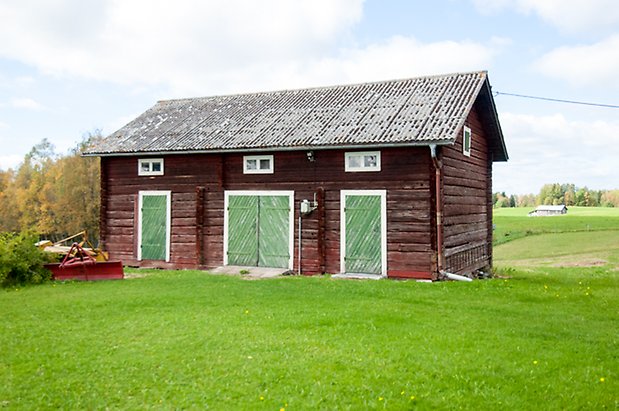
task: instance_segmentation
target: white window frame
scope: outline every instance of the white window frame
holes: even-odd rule
[[[137,246],[137,257],[138,261],[142,261],[142,218],[143,198],[146,196],[166,196],[166,243],[165,262],[170,262],[171,234],[171,191],[167,190],[163,190],[159,191],[139,191],[138,202],[138,214],[137,235],[138,239]]]
[[[288,197],[289,211],[289,234],[289,253],[290,257],[288,263],[288,268],[293,270],[294,248],[294,211],[294,190],[275,190],[271,191],[265,190],[226,190],[224,193],[224,222],[223,245],[223,265],[228,265],[228,248],[229,218],[228,209],[230,196],[279,196]]]
[[[243,156],[243,174],[274,174],[274,155],[249,155],[247,156]],[[267,169],[261,169],[260,164],[262,160],[268,160],[270,167]],[[248,169],[248,161],[255,160],[258,168],[254,169]]]
[[[164,175],[164,158],[148,158],[146,159],[138,159],[138,176],[149,176]],[[161,166],[159,171],[152,171],[153,163],[159,162]],[[148,164],[149,171],[142,170],[142,165],[146,163]]]
[[[346,275],[352,273],[347,273],[345,260],[346,254],[346,219],[345,215],[346,201],[346,196],[379,196],[381,200],[381,275],[378,277],[387,277],[387,190],[341,190],[340,193],[340,273]],[[368,278],[375,276],[371,274],[364,274]]]
[[[381,151],[365,151],[363,152],[345,152],[345,172],[376,172],[381,171]],[[376,164],[372,166],[366,166],[364,161],[366,156],[376,156]],[[353,157],[361,157],[361,166],[350,166],[350,159]]]
[[[462,144],[463,150],[463,154],[468,157],[472,156],[471,155],[472,137],[472,132],[470,127],[464,126],[463,129],[463,140]],[[468,151],[467,148],[467,133],[468,135]]]

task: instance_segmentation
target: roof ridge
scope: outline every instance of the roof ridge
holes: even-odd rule
[[[426,75],[413,77],[407,77],[384,80],[377,80],[362,82],[307,87],[272,90],[268,90],[227,94],[219,94],[208,96],[165,99],[158,100],[156,104],[163,103],[185,101],[207,99],[246,96],[264,94],[286,93],[293,92],[332,89],[346,87],[352,87],[385,83],[392,83],[415,80],[453,77],[464,75],[482,75],[487,78],[488,70],[475,70],[476,71],[446,73],[444,74]]]

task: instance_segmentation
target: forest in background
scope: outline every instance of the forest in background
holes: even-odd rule
[[[99,130],[84,136],[81,142],[64,154],[57,153],[55,148],[46,138],[33,147],[16,169],[0,170],[0,232],[29,232],[57,240],[64,235],[71,235],[86,229],[91,239],[98,239],[99,221],[100,166],[99,157],[81,157],[82,151],[101,135]]]
[[[586,186],[580,188],[571,183],[565,184],[554,183],[543,185],[538,194],[508,195],[504,192],[497,192],[493,193],[493,204],[495,208],[512,207],[535,207],[539,205],[558,205],[592,207],[619,207],[619,190],[590,190]]]

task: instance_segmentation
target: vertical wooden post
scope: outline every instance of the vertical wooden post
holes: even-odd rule
[[[493,262],[493,214],[492,191],[492,166],[493,162],[492,153],[488,152],[487,167],[487,174],[486,178],[487,186],[486,198],[487,212],[486,210],[487,227],[488,231],[486,249],[487,256],[488,270],[492,270]]]
[[[218,179],[219,187],[222,191],[224,189],[226,185],[225,178],[225,162],[226,158],[225,154],[221,154],[220,153],[219,158]]]
[[[107,234],[107,212],[108,190],[107,159],[106,161],[103,157],[100,160],[100,199],[99,222],[99,248],[103,250],[107,250],[106,244]]]
[[[316,211],[318,212],[318,229],[317,233],[318,263],[319,273],[322,274],[326,272],[326,241],[325,237],[326,233],[326,218],[325,195],[325,191],[323,187],[319,187],[317,190],[317,197],[318,207]]]
[[[204,266],[205,261],[204,256],[204,209],[205,191],[205,187],[199,186],[196,189],[196,242],[196,257],[198,266],[200,267]]]

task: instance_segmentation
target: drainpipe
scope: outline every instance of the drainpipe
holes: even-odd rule
[[[437,144],[430,144],[429,146],[435,170],[435,189],[436,211],[437,243],[437,253],[438,259],[437,263],[438,273],[442,272],[444,267],[443,244],[443,235],[442,230],[443,226],[442,215],[441,194],[441,171],[442,165],[437,156]]]
[[[447,279],[457,281],[471,282],[474,280],[470,278],[465,276],[464,276],[443,271],[440,272],[441,276],[442,275]]]
[[[299,212],[298,225],[298,275],[302,275],[301,265],[302,259],[301,254],[302,256],[302,219],[301,212]]]

